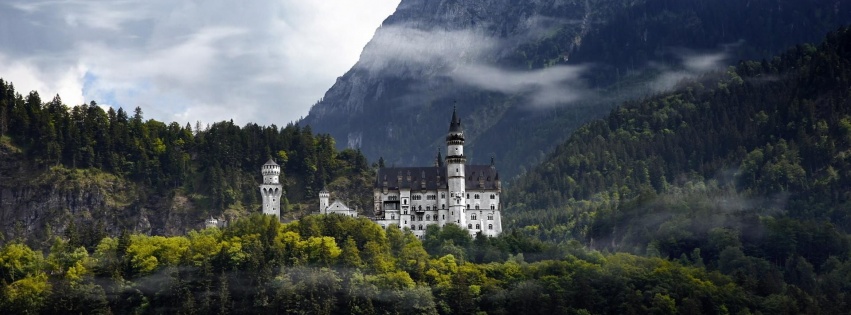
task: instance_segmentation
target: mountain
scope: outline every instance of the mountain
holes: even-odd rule
[[[471,0],[439,1],[403,0],[394,14],[387,18],[363,51],[358,62],[338,80],[300,123],[338,139],[338,148],[358,148],[372,161],[382,157],[390,164],[415,165],[430,164],[441,143],[452,107],[456,105],[466,128],[472,162],[484,162],[493,155],[508,178],[534,164],[584,122],[600,117],[621,101],[644,97],[672,88],[679,80],[724,67],[738,60],[767,58],[796,43],[812,42],[839,26],[851,23],[851,8],[847,2],[832,0],[803,1],[785,0],[712,0],[678,1],[672,0],[490,1],[486,4]]]
[[[847,260],[851,251],[851,191],[851,54],[851,27],[832,32],[820,45],[801,44],[770,60],[740,62],[736,67],[679,84],[677,91],[622,105],[604,118],[581,127],[538,166],[517,181],[507,192],[506,225],[523,229],[543,239],[579,239],[589,246],[675,258],[695,253],[708,261],[718,261],[727,247],[735,247],[749,255],[780,265],[802,259],[818,272],[832,259]]]

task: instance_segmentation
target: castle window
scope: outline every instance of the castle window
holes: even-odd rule
[[[391,220],[395,220],[395,215],[391,215]]]
[[[468,193],[466,197],[468,200],[470,198],[470,194]]]
[[[480,224],[476,224],[476,228],[475,226],[476,229],[480,229]]]
[[[476,220],[477,218],[476,214],[472,214],[471,217],[472,220]]]
[[[418,210],[422,211],[422,207],[421,204],[418,208]]]
[[[470,209],[470,205],[468,203],[466,206],[467,209]]]
[[[495,199],[495,195],[493,194],[491,194],[490,197],[490,199]]]
[[[488,220],[493,220],[493,215],[491,214],[488,215]]]
[[[407,199],[404,199],[403,202],[403,204],[407,204]]]
[[[445,193],[441,193],[441,199],[445,199],[446,197],[445,198]]]
[[[398,201],[398,196],[388,196],[388,200],[391,201]]]
[[[468,229],[472,229],[472,224],[468,224]]]
[[[495,205],[492,205],[490,206],[491,210],[495,210]]]
[[[493,229],[493,225],[491,224],[489,224],[488,227],[489,230],[492,230]]]
[[[475,208],[478,210],[479,208],[479,203],[478,205],[477,203]]]
[[[426,221],[430,221],[431,220],[431,216],[427,214],[426,217]]]
[[[446,209],[445,204],[442,204],[441,208],[442,206],[442,209]]]
[[[445,220],[445,215],[442,215],[442,219]]]
[[[480,199],[480,195],[479,194],[475,194],[474,197],[474,199]]]
[[[421,225],[419,225],[418,228],[419,230],[423,230],[423,226]]]

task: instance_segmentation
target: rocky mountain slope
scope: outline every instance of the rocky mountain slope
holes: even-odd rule
[[[697,1],[645,0],[633,1],[601,0],[491,1],[486,4],[471,0],[443,1],[403,0],[395,13],[386,20],[363,51],[357,64],[336,82],[300,123],[331,134],[341,147],[360,148],[372,161],[382,157],[391,164],[429,165],[440,145],[452,107],[456,105],[465,123],[472,162],[484,162],[493,155],[509,176],[540,160],[555,144],[562,142],[579,124],[603,115],[620,101],[646,96],[672,88],[677,81],[723,67],[741,59],[766,58],[795,43],[815,41],[829,31],[851,22],[850,4],[834,0],[801,1],[783,0],[701,0]]]

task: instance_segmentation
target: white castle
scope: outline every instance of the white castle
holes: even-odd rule
[[[259,186],[261,194],[263,209],[263,214],[273,215],[280,219],[280,211],[281,197],[283,190],[279,180],[280,174],[280,166],[270,158],[261,168],[261,172],[263,176],[263,184]]]
[[[500,205],[501,183],[492,158],[490,165],[466,165],[466,157],[463,150],[465,140],[462,125],[454,110],[446,139],[447,149],[445,164],[439,152],[434,167],[400,167],[382,168],[378,170],[373,193],[375,222],[386,228],[395,223],[400,229],[409,228],[417,237],[422,238],[428,225],[439,225],[454,224],[466,229],[472,237],[479,233],[491,237],[499,235],[502,231]],[[263,204],[263,213],[280,217],[280,199],[283,189],[279,182],[280,166],[270,159],[262,168],[264,181],[260,186]],[[338,199],[329,204],[330,194],[325,188],[319,192],[319,214],[337,214],[353,217],[358,217],[356,209],[351,209]]]
[[[466,165],[466,157],[463,150],[465,140],[462,125],[454,110],[446,139],[447,153],[444,165],[439,152],[434,167],[395,167],[379,169],[374,188],[374,207],[377,217],[375,221],[384,227],[395,224],[402,228],[410,228],[416,236],[422,238],[428,225],[436,224],[442,227],[449,223],[465,228],[473,236],[480,232],[486,236],[497,236],[502,232],[500,208],[501,183],[492,158],[490,165]]]

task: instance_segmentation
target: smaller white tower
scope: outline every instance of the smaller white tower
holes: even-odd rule
[[[280,166],[271,159],[261,167],[261,172],[263,176],[263,183],[260,187],[263,206],[263,213],[269,215],[273,215],[280,219],[280,207],[281,201],[280,199],[283,192],[279,179],[280,173]]]
[[[329,206],[329,202],[330,194],[324,187],[319,193],[320,204],[319,207],[319,213],[322,214],[327,214],[327,210]]]

